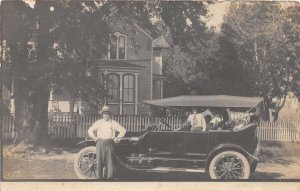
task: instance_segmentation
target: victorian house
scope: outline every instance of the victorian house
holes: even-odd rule
[[[107,86],[106,91],[108,95],[106,101],[116,115],[143,115],[148,114],[149,110],[148,106],[143,104],[144,100],[158,99],[163,97],[163,85],[164,77],[162,71],[163,62],[162,51],[169,46],[165,39],[157,29],[152,25],[143,26],[130,19],[122,19],[112,16],[111,18],[110,31],[111,31],[107,54],[100,59],[89,60],[98,66],[97,72],[107,80]],[[63,113],[76,112],[80,114],[95,114],[98,112],[88,109],[88,104],[84,101],[72,98],[67,95],[56,95],[51,92],[49,103],[49,113]],[[13,85],[11,78],[8,71],[1,67],[1,86],[0,90],[1,96],[1,112],[10,113],[14,113],[14,102],[11,96]],[[98,107],[100,108],[105,104],[102,101]],[[7,76],[4,81],[4,76]]]
[[[111,27],[110,41],[107,54],[99,60],[90,60],[93,64],[97,64],[100,67],[98,73],[107,80],[107,92],[108,96],[106,101],[115,114],[122,115],[144,115],[149,113],[149,106],[143,104],[144,100],[158,99],[163,97],[163,84],[164,78],[162,71],[163,60],[162,55],[162,51],[169,46],[165,39],[154,26],[141,26],[131,20],[119,20],[115,18],[112,22]],[[49,103],[49,112],[78,112],[79,114],[92,113],[96,113],[96,111],[91,112],[86,110],[87,104],[83,101],[78,100],[74,101],[67,96],[57,95],[51,95]],[[99,109],[105,104],[102,102],[98,107]]]

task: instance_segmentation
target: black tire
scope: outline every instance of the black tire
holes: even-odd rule
[[[248,179],[250,176],[250,165],[246,157],[242,154],[238,152],[234,151],[225,151],[216,155],[210,162],[208,172],[211,179],[233,180],[240,179]]]
[[[91,146],[89,147],[83,148],[77,155],[74,162],[74,170],[76,174],[79,179],[95,179],[97,178],[97,174],[96,172],[97,168],[96,155],[96,148],[95,146]]]

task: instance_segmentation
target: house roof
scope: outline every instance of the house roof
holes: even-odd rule
[[[146,32],[150,35],[153,39],[158,37],[162,35],[161,33],[162,32],[158,30],[157,27],[156,27],[153,25],[149,23],[144,23],[136,21],[138,20],[133,20],[133,22],[143,29]]]
[[[152,38],[153,42],[153,47],[156,48],[168,48],[170,47],[168,43],[165,39],[163,35],[157,30],[155,26],[151,27],[152,26],[148,26],[148,28],[141,27],[141,26],[133,21],[133,22],[136,26],[150,37]],[[122,27],[113,24],[109,24],[110,30],[113,32],[111,33],[119,32],[126,35],[130,35],[130,31],[126,31],[126,29]],[[145,26],[147,26],[146,24]]]
[[[169,45],[163,36],[161,31],[154,25],[149,22],[142,22],[135,18],[129,18],[130,21],[148,35],[152,38],[154,44],[153,47],[166,48],[170,47],[169,46]],[[118,26],[116,24],[111,23],[109,26],[112,32],[119,32],[128,35],[130,35],[131,32],[126,30],[124,27]],[[108,7],[111,10],[112,14],[111,12],[110,16],[116,15],[114,14],[118,12],[118,10],[114,4],[109,4]],[[122,15],[120,19],[120,15],[115,17],[119,17],[119,19],[123,20],[124,16]]]
[[[132,18],[129,18],[130,21],[135,24],[142,29],[154,39],[161,35],[161,31],[158,30],[153,24],[149,23],[142,22],[137,19],[130,17]],[[115,13],[119,12],[119,10],[116,6],[116,5],[112,3],[113,4],[106,4],[103,6],[107,6],[107,7],[111,12],[110,16],[114,16],[116,15]],[[122,33],[126,34],[126,32],[118,27],[113,25],[110,25],[111,28],[113,32],[118,31]],[[124,15],[120,16],[124,18]],[[124,6],[123,8],[125,8]],[[128,11],[130,11],[129,9]]]
[[[110,29],[112,33],[117,32],[119,32],[126,35],[130,35],[128,31],[124,30],[124,28],[123,27],[119,27],[113,24],[109,24]]]
[[[263,101],[263,99],[262,98],[254,97],[242,97],[238,96],[220,95],[184,95],[180,96],[174,97],[152,100],[144,101],[144,103],[155,106],[164,107],[218,107],[239,108],[251,108],[255,107]]]
[[[156,48],[156,47],[159,48],[169,48],[170,46],[165,39],[163,35],[160,35],[160,36],[154,39],[153,42],[153,47]]]

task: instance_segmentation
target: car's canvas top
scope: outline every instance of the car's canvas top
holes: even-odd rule
[[[250,108],[255,107],[263,101],[263,99],[262,98],[254,97],[242,97],[238,96],[220,95],[181,95],[183,96],[172,97],[160,99],[150,100],[144,101],[144,103],[155,106],[166,107],[226,107],[231,108],[229,107],[240,108]]]

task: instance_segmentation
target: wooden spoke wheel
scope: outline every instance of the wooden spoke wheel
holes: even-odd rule
[[[238,152],[234,151],[225,151],[218,154],[214,157],[210,163],[209,168],[209,175],[211,179],[232,180],[244,179],[248,179],[250,175],[250,166],[248,161],[246,157],[242,154]]]
[[[96,179],[97,177],[97,164],[96,151],[96,147],[92,146],[82,149],[79,153],[78,153],[74,162],[74,170],[79,179]]]

